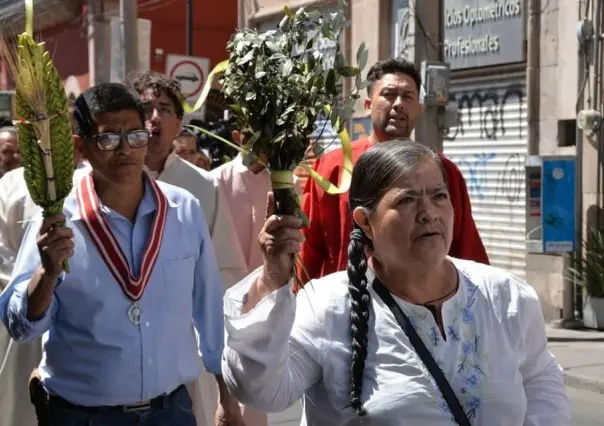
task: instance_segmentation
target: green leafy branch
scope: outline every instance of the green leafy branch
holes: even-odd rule
[[[354,112],[354,105],[365,85],[361,73],[368,61],[368,51],[363,43],[357,51],[355,67],[348,63],[341,49],[340,37],[348,23],[346,19],[346,1],[339,0],[337,12],[324,15],[320,11],[301,8],[294,13],[286,5],[284,9],[285,15],[276,30],[260,33],[247,29],[237,32],[226,46],[230,56],[229,64],[221,80],[224,93],[231,99],[238,129],[242,132],[248,153],[246,163],[255,162],[259,157],[266,158],[271,170],[292,170],[304,159],[308,147],[315,142],[310,140],[317,118],[322,114],[326,115],[337,132],[341,131]],[[333,67],[326,67],[328,59],[317,47],[323,39],[335,42],[335,62]],[[347,78],[353,80],[351,94],[339,106],[337,101],[341,95],[339,88],[342,81]]]
[[[577,265],[573,268],[569,268],[569,278],[576,281],[584,287],[588,296],[595,297],[604,297],[604,229],[589,227],[587,231],[587,238],[582,242],[584,249],[583,259],[577,259]]]

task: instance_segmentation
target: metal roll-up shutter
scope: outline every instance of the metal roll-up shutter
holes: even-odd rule
[[[513,74],[451,81],[451,101],[457,104],[460,114],[460,122],[458,127],[450,129],[443,142],[444,154],[460,168],[465,178],[471,199],[473,216],[492,265],[502,268],[522,278],[525,276],[525,243],[526,239],[525,218],[525,162],[528,146],[525,74]]]

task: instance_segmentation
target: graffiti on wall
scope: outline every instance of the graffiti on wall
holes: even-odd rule
[[[472,126],[479,126],[481,139],[492,140],[497,140],[505,136],[507,131],[514,130],[519,131],[519,138],[523,137],[522,132],[523,124],[522,119],[524,94],[524,86],[517,84],[512,84],[502,89],[479,89],[468,91],[451,92],[450,101],[456,103],[460,115],[459,124],[456,128],[450,129],[445,139],[451,141],[466,134]],[[504,120],[506,110],[509,106],[518,107],[517,121]]]
[[[506,155],[503,160],[504,168],[496,174],[494,190],[494,201],[502,200],[512,203],[520,201],[523,190],[523,177],[525,172],[524,163],[524,156],[518,153]],[[490,189],[489,184],[494,180],[488,175],[489,164],[496,162],[501,162],[503,156],[499,156],[494,152],[475,154],[473,158],[465,158],[457,162],[461,166],[467,168],[466,181],[468,192],[473,196],[482,200],[489,196]]]
[[[523,84],[511,84],[502,88],[473,88],[469,90],[452,91],[450,101],[456,103],[460,114],[458,127],[451,129],[444,139],[450,141],[470,137],[474,140],[497,141],[507,136],[521,139],[527,135],[522,134],[525,126],[523,115],[525,93]],[[480,153],[455,161],[466,170],[466,179],[469,192],[472,196],[480,200],[485,199],[504,200],[510,203],[519,202],[523,193],[524,155],[520,153],[502,155],[488,149]]]

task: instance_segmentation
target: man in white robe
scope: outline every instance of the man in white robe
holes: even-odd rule
[[[37,421],[34,408],[30,401],[28,383],[32,371],[39,366],[42,355],[42,346],[41,339],[36,339],[30,342],[19,344],[14,344],[8,333],[4,324],[0,324],[0,425],[5,426],[37,426]],[[34,204],[29,194],[25,181],[23,166],[7,172],[0,180],[0,292],[8,285],[23,236],[31,219],[39,212],[40,208]],[[89,169],[89,165],[84,161],[78,147],[74,146],[75,183]]]
[[[160,181],[174,185],[189,191],[198,199],[204,212],[208,225],[225,290],[238,282],[247,275],[247,269],[241,253],[237,250],[238,242],[226,199],[215,179],[210,173],[178,157],[173,150],[173,142],[182,129],[182,121],[184,113],[181,101],[180,83],[157,72],[148,71],[143,73],[135,73],[129,77],[129,85],[140,94],[147,115],[146,123],[151,135],[147,148],[146,167],[149,175]],[[218,396],[215,378],[202,369],[202,373],[196,382],[188,386],[198,426],[213,426]]]

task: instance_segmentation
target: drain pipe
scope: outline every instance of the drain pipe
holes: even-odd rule
[[[528,148],[528,155],[539,155],[539,145],[540,131],[539,127],[540,105],[540,29],[541,0],[528,0],[528,7],[527,49],[527,102]]]

